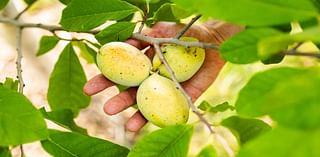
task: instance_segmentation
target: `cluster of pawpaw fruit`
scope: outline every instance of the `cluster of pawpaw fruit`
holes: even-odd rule
[[[102,74],[110,80],[116,83],[124,86],[133,87],[139,86],[137,93],[137,104],[140,111],[150,122],[160,127],[186,123],[189,116],[189,106],[186,98],[176,87],[168,71],[165,66],[161,61],[158,55],[154,56],[152,61],[141,51],[132,45],[122,42],[111,42],[102,46],[97,56],[97,64]],[[176,76],[178,81],[181,82],[188,80],[199,70],[205,59],[205,50],[197,47],[185,47],[172,44],[165,44],[161,46],[161,50]],[[189,41],[197,41],[197,39],[189,37],[184,37],[180,40]]]

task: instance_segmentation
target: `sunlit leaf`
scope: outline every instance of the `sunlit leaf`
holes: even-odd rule
[[[236,108],[239,114],[252,117],[265,115],[269,115],[280,125],[294,128],[305,129],[320,128],[320,107],[319,103],[320,91],[320,68],[314,68],[306,69],[284,68],[278,68],[259,73],[254,76],[240,92],[236,104]]]
[[[222,125],[230,129],[238,138],[240,143],[243,144],[255,138],[260,135],[265,133],[271,130],[272,129],[269,125],[262,121],[257,119],[244,118],[236,116],[232,116],[222,121]]]
[[[130,22],[118,22],[112,25],[111,25],[104,29],[95,36],[95,37],[99,42],[99,43],[103,45],[103,44],[114,41],[123,41],[129,38],[132,34],[134,30],[135,26],[135,24]]]
[[[259,60],[258,53],[258,42],[262,39],[271,36],[282,34],[281,32],[271,28],[251,28],[237,34],[232,37],[224,42],[221,46],[220,49],[221,54],[224,59],[230,62],[240,64],[246,64],[254,62]]]
[[[238,153],[237,157],[295,157],[320,157],[320,131],[318,130],[300,131],[302,130],[291,130],[283,128],[277,128],[247,143],[241,148],[239,153]]]
[[[90,97],[86,96],[82,91],[83,87],[86,82],[86,77],[82,67],[79,60],[74,51],[71,44],[68,44],[64,49],[59,58],[50,76],[48,92],[47,96],[50,107],[53,111],[63,109],[70,109],[77,115],[80,109],[84,108],[88,106],[90,102]]]
[[[74,113],[69,109],[65,109],[48,112],[46,112],[44,108],[41,108],[40,110],[44,118],[45,118],[59,125],[60,126],[75,132],[78,132],[83,134],[87,134],[87,133],[86,129],[82,128],[78,126],[77,125],[74,121],[73,116],[74,118]]]
[[[188,152],[189,144],[192,134],[192,126],[186,125],[176,125],[178,126],[174,126],[161,129],[151,133],[145,136],[134,145],[129,154],[128,157],[149,157],[153,156],[170,157],[186,157]]]
[[[50,154],[54,157],[126,157],[129,151],[128,149],[122,146],[112,143],[108,141],[88,136],[73,132],[63,132],[54,130],[50,130],[50,134],[48,139],[41,142],[43,148]]]
[[[202,14],[206,16],[210,16],[216,19],[219,19],[230,22],[235,23],[254,26],[266,26],[284,24],[289,23],[292,21],[303,21],[318,16],[317,10],[309,0],[293,0],[289,1],[283,0],[225,0],[203,0],[200,2],[197,0],[172,0],[184,8],[191,8],[191,10],[195,10]]]
[[[75,31],[87,31],[92,29],[104,23],[108,20],[119,20],[128,16],[139,10],[136,7],[124,1],[120,0],[93,0],[95,1],[89,0],[72,0],[68,5],[63,11],[60,23],[62,27],[68,30]]]
[[[38,56],[42,55],[46,53],[55,47],[59,41],[59,38],[54,36],[42,36],[41,40],[40,41],[40,45],[36,54],[36,56]]]
[[[21,144],[27,143],[47,138],[47,130],[45,122],[41,114],[32,104],[25,96],[13,90],[0,86],[0,142],[0,146],[16,145]]]

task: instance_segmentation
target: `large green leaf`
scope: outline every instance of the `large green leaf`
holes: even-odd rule
[[[10,150],[6,147],[0,147],[0,157],[12,157]]]
[[[218,157],[217,153],[215,149],[212,145],[207,145],[209,146],[204,147],[201,151],[196,157]]]
[[[68,44],[64,49],[59,58],[50,77],[48,92],[47,98],[50,106],[53,111],[63,109],[70,109],[77,114],[79,110],[88,106],[90,102],[90,97],[86,96],[82,91],[83,87],[86,82],[86,77],[78,58],[75,53],[73,49],[71,44]]]
[[[10,0],[0,0],[0,9],[2,9],[6,6],[9,1]]]
[[[246,30],[237,34],[223,43],[220,48],[220,51],[223,58],[228,61],[233,63],[242,64],[246,64],[254,62],[259,60],[258,54],[258,50],[257,46],[259,41],[264,38],[271,36],[282,34],[281,32],[271,28],[250,28]]]
[[[181,18],[182,19],[185,18],[191,15],[191,14],[184,9],[174,4],[168,3],[167,3],[163,5],[154,13],[153,19],[155,22],[158,21],[168,21],[179,22]]]
[[[93,0],[95,1],[89,0],[72,0],[68,5],[63,11],[62,17],[60,23],[62,27],[68,30],[75,31],[87,31],[92,29],[104,23],[108,20],[119,20],[126,17],[131,14],[132,14],[138,10],[136,7],[124,1],[120,0]]]
[[[0,86],[0,146],[15,145],[32,142],[38,140],[45,139],[47,136],[47,130],[45,122],[41,114],[32,104],[25,96],[13,90]]]
[[[78,126],[77,125],[74,121],[73,116],[74,118],[74,113],[69,109],[65,109],[48,112],[46,112],[44,108],[39,109],[44,117],[45,118],[51,121],[52,121],[60,126],[75,132],[78,132],[83,134],[87,134],[87,133],[86,129],[82,128]]]
[[[263,59],[267,59],[273,56],[273,55],[281,53],[282,51],[286,51],[288,48],[288,46],[296,42],[300,42],[311,41],[316,43],[320,43],[320,26],[316,26],[307,29],[300,33],[292,35],[288,34],[272,36],[261,40],[258,45],[258,53],[260,58]]]
[[[239,114],[252,117],[265,115],[268,114],[281,125],[289,127],[308,129],[313,128],[320,128],[320,100],[319,102],[320,94],[320,67],[315,68],[306,69],[284,68],[277,68],[260,73],[254,76],[240,92],[239,97],[236,103],[236,108]]]
[[[192,134],[192,126],[186,125],[176,125],[178,126],[173,126],[161,129],[151,133],[150,134],[145,136],[139,141],[134,145],[129,154],[128,157],[186,157],[187,155],[189,144]]]
[[[50,130],[50,134],[48,139],[40,142],[44,149],[54,157],[126,157],[129,151],[128,149],[122,146],[112,143],[108,141],[76,133],[72,132],[63,132],[54,130]]]
[[[103,45],[103,44],[114,41],[123,41],[129,38],[132,34],[134,30],[135,26],[135,24],[130,22],[118,22],[112,25],[111,25],[104,29],[95,36],[95,37],[99,42],[99,43]]]
[[[272,129],[269,125],[262,121],[257,119],[245,118],[240,117],[236,116],[232,116],[222,121],[222,125],[230,129],[238,138],[240,143],[243,144],[253,139],[262,134],[271,130]]]
[[[262,136],[260,136],[254,140],[249,142],[242,147],[237,157],[320,157],[320,131],[318,130],[310,131],[292,130],[281,128],[277,128],[267,133]]]
[[[185,8],[191,8],[207,16],[212,16],[212,17],[230,22],[247,25],[258,26],[276,25],[288,23],[292,21],[303,21],[309,19],[318,15],[317,10],[309,0],[289,0],[291,1],[283,0],[202,0],[201,2],[197,0],[175,0],[173,1]]]
[[[38,50],[36,54],[36,56],[38,56],[42,55],[46,53],[55,47],[59,41],[59,38],[55,36],[42,36],[42,38],[40,40],[40,45]]]

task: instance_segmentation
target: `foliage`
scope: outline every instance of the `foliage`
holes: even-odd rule
[[[235,115],[222,120],[220,125],[229,129],[238,140],[240,147],[236,157],[282,157],[286,156],[299,157],[320,157],[320,100],[320,66],[283,67],[282,61],[289,55],[320,58],[320,54],[317,49],[311,52],[303,52],[299,49],[304,43],[309,42],[320,45],[320,0],[224,0],[171,0],[59,0],[65,7],[61,15],[60,21],[61,29],[49,29],[52,35],[42,37],[36,55],[40,57],[51,51],[62,40],[54,31],[78,32],[91,34],[97,39],[98,43],[85,39],[71,39],[60,55],[51,73],[47,95],[50,110],[41,109],[37,110],[34,106],[22,92],[18,92],[18,87],[25,86],[18,81],[8,77],[0,86],[0,157],[11,157],[11,147],[36,141],[41,141],[42,147],[50,154],[55,157],[78,156],[117,156],[142,157],[161,156],[165,157],[188,156],[189,145],[193,132],[193,125],[180,125],[159,129],[142,137],[130,149],[108,141],[88,136],[86,129],[79,127],[74,120],[82,109],[86,108],[90,103],[90,97],[83,94],[82,89],[87,79],[79,58],[83,58],[90,64],[95,62],[97,50],[103,44],[114,41],[124,41],[131,37],[143,19],[143,24],[150,26],[159,21],[171,21],[178,22],[192,15],[202,14],[206,20],[210,17],[228,22],[243,25],[246,29],[222,43],[219,49],[221,55],[226,61],[237,64],[251,64],[259,61],[265,64],[278,64],[274,68],[255,74],[240,92],[235,104],[226,102],[221,104],[214,105],[204,101],[198,107],[208,116],[213,119],[220,113],[235,109]],[[210,143],[203,148],[197,148],[199,157],[211,157],[220,156],[218,147]],[[69,132],[53,130],[47,127],[44,119],[49,120],[68,130]],[[259,119],[266,116],[271,118],[272,127]],[[5,8],[9,0],[0,0],[0,10]],[[34,4],[37,0],[23,0],[28,7]],[[301,26],[301,32],[293,31],[293,23]],[[134,15],[141,16],[140,20],[134,19]],[[78,47],[79,53],[75,52],[74,47]],[[104,25],[112,20],[112,25]],[[0,22],[6,21],[0,16]],[[102,30],[96,29],[104,26]],[[122,89],[129,88],[118,86]],[[204,138],[204,144],[208,143]]]

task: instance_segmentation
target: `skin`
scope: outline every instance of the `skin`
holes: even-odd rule
[[[218,50],[207,49],[204,63],[198,72],[189,80],[182,84],[187,93],[191,96],[194,101],[211,85],[217,77],[225,62],[219,55]],[[195,37],[202,42],[209,42],[219,44],[229,37],[243,29],[242,27],[224,23],[215,21],[210,21],[200,26],[193,26],[186,32],[185,36]],[[132,105],[136,103],[136,96],[137,88],[129,88],[128,90],[120,93],[107,101],[104,106],[105,113],[109,115],[114,115],[123,111]],[[144,34],[155,37],[174,37],[185,25],[163,22],[159,22],[150,29],[145,29]],[[106,78],[101,74],[99,74],[87,82],[84,87],[84,93],[90,96],[100,92],[114,85],[114,83]],[[127,130],[134,132],[139,131],[147,122],[147,121],[138,110],[128,121],[126,125]],[[132,39],[125,41],[139,49],[143,49],[150,45],[146,43]],[[146,52],[151,59],[154,53],[152,48]]]

